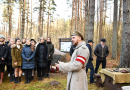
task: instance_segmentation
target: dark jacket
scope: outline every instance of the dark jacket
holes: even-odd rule
[[[89,57],[88,64],[87,62],[86,68],[94,68],[93,65],[92,60],[93,62],[92,51],[91,47],[88,43],[86,46],[88,47],[90,55]]]
[[[8,46],[9,42],[9,41],[7,41],[6,43]]]
[[[6,64],[7,63],[6,58],[7,58],[8,50],[7,44],[3,44],[1,45],[0,46],[0,64]],[[4,58],[4,60],[1,59]]]
[[[22,53],[21,53],[23,60],[22,69],[34,69],[35,67],[35,60],[34,62],[35,54],[35,48],[33,52],[31,49],[31,45],[25,45],[22,50]],[[29,61],[27,61],[28,58]]]
[[[70,49],[70,55],[71,57],[74,51],[76,46],[74,45],[72,45]]]
[[[37,45],[36,52],[36,56],[35,54],[36,59],[37,67],[42,67],[40,68],[47,67],[48,63],[47,65],[48,59],[48,54],[49,56],[48,50],[48,46],[49,45],[45,44],[45,41],[44,43],[40,43]]]
[[[12,63],[12,67],[15,67],[22,66],[22,58],[21,54],[23,46],[22,45],[21,43],[20,48],[19,50],[16,45],[11,45],[11,49]],[[17,65],[13,64],[16,62],[17,62]]]
[[[106,44],[103,49],[101,45],[102,44],[98,44],[95,49],[94,52],[94,53],[97,57],[97,60],[106,60],[106,56],[107,57],[109,53],[108,46]]]
[[[11,45],[8,45],[8,52],[7,61],[7,65],[12,65],[12,61],[11,50]]]
[[[48,61],[53,60],[54,47],[54,46],[51,42],[47,42],[49,53],[50,57],[48,57]]]

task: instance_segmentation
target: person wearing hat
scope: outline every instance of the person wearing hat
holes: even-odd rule
[[[84,69],[84,68],[86,65],[88,61],[89,57],[89,51],[84,40],[83,36],[80,32],[76,31],[72,34],[72,41],[73,45],[77,46],[76,47],[75,50],[72,55],[71,60],[70,62],[66,63],[58,61],[59,63],[60,64],[55,63],[55,66],[59,68],[59,70],[64,72],[68,72],[67,81],[67,86],[66,90],[88,90],[88,86],[86,73]]]
[[[3,82],[3,78],[5,69],[5,64],[7,63],[6,60],[8,52],[8,48],[6,43],[5,45],[5,37],[2,35],[0,35],[0,69],[1,73],[0,82],[1,84]]]
[[[88,47],[90,54],[88,62],[86,66],[86,74],[89,68],[91,70],[90,75],[90,83],[94,83],[94,77],[93,79],[94,71],[94,67],[92,61],[93,61],[92,52],[92,48],[91,47],[93,44],[94,43],[93,40],[88,40],[88,44],[86,46]]]
[[[105,68],[106,66],[106,57],[107,57],[109,53],[108,46],[104,43],[106,43],[106,39],[102,38],[104,39],[101,39],[100,45],[99,43],[95,48],[94,53],[97,57],[96,62],[95,74],[96,73],[98,72],[98,69],[101,63],[102,63],[102,68]]]
[[[47,69],[48,61],[49,52],[48,51],[48,45],[46,43],[44,38],[42,36],[40,39],[40,43],[37,45],[36,52],[36,56],[35,54],[37,66],[37,71],[39,79],[39,81],[42,81],[43,79],[43,75],[44,77]]]
[[[33,69],[32,70],[32,75],[31,80],[33,80],[35,74],[36,68],[36,61],[34,57],[35,64],[35,68]],[[35,39],[31,39],[31,43],[34,47],[36,51],[36,43]]]

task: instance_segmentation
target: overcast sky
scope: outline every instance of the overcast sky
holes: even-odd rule
[[[62,18],[66,19],[66,20],[71,18],[72,9],[69,5],[69,4],[68,5],[66,1],[68,0],[55,0],[55,2],[57,6],[56,5],[56,10],[54,14],[54,18],[56,19],[57,18]],[[108,22],[110,22],[110,14],[111,16],[111,21],[113,21],[113,1],[108,1],[109,4],[107,8],[108,8],[107,11],[107,18],[108,16],[107,21]],[[18,11],[19,4],[15,4],[14,11],[12,16],[14,21],[15,21],[15,24],[13,26],[17,28],[17,24],[19,13],[19,9]],[[2,21],[3,5],[1,2],[1,0],[0,1],[0,28],[2,25],[1,26]],[[39,15],[38,11],[34,12],[33,13],[33,21],[37,22],[38,24],[38,15]],[[37,0],[33,0],[33,8],[36,7],[40,6],[39,5],[39,3],[37,3]],[[96,15],[97,11],[96,13],[97,10],[96,7],[97,9],[97,1],[95,4],[95,15]],[[96,16],[95,16],[95,21],[97,19]],[[70,2],[69,3],[73,2],[70,0]],[[46,17],[44,18],[47,18],[47,14]],[[110,9],[111,7],[111,11]],[[31,9],[31,6],[30,7]],[[57,16],[58,15],[60,16]]]

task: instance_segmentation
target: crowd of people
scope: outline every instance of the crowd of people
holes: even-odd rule
[[[23,38],[21,41],[18,37],[14,39],[15,38],[8,37],[8,41],[6,43],[5,38],[3,35],[0,35],[0,73],[1,71],[0,78],[0,83],[4,82],[3,81],[4,74],[5,70],[5,66],[7,66],[7,70],[10,75],[10,82],[14,81],[15,85],[16,84],[21,82],[21,75],[24,75],[25,72],[25,84],[30,83],[33,78],[36,70],[37,72],[37,76],[40,78],[37,80],[42,81],[44,77],[50,77],[49,75],[51,62],[53,58],[54,49],[54,45],[52,44],[51,39],[52,38],[48,37],[46,39],[42,37],[39,37],[39,42],[37,42],[33,39],[32,38],[31,40]],[[83,35],[79,31],[75,31],[71,36],[72,36],[72,44],[73,44],[70,49],[71,61],[66,63],[59,61],[57,62],[59,63],[55,63],[55,66],[59,68],[59,70],[64,72],[68,72],[67,81],[67,90],[88,90],[88,86],[86,74],[89,68],[91,70],[90,75],[90,83],[94,83],[94,73],[97,73],[100,65],[102,62],[102,68],[105,68],[106,66],[106,57],[108,56],[109,52],[108,47],[106,44],[106,39],[101,39],[101,41],[95,48],[94,53],[96,56],[96,64],[95,71],[92,61],[94,60],[92,56],[92,50],[93,40],[88,40],[88,43],[85,42],[84,39]],[[84,68],[86,67],[86,73],[84,69]]]
[[[4,82],[3,81],[4,74],[5,70],[5,66],[7,66],[7,70],[9,74],[10,78],[10,82],[14,81],[15,85],[16,84],[21,82],[21,75],[24,75],[25,73],[25,84],[30,83],[33,78],[34,75],[36,70],[37,70],[37,75],[39,79],[38,79],[39,81],[43,80],[44,77],[48,78],[50,77],[49,75],[51,62],[53,58],[54,49],[54,45],[52,44],[50,36],[45,39],[44,37],[39,37],[39,42],[36,42],[35,39],[27,39],[23,38],[21,41],[18,37],[14,39],[15,38],[8,37],[8,41],[5,41],[5,37],[2,35],[0,35],[0,73],[1,71],[0,78],[0,83]]]

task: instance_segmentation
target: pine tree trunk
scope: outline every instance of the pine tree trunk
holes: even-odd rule
[[[103,2],[104,4],[103,0],[100,0],[100,20],[99,33],[99,43],[102,38],[102,30],[103,18]]]
[[[26,37],[27,39],[29,34],[28,31],[28,21],[29,23],[28,18],[29,14],[28,16],[29,12],[29,0],[28,0],[28,4],[27,13],[27,20],[26,33]],[[31,39],[31,38],[30,37],[30,39]]]
[[[49,13],[50,15],[49,11],[50,5],[50,0],[49,3],[48,11],[48,15],[47,26],[47,36],[48,38],[48,34],[49,26]]]
[[[74,9],[74,0],[72,0],[72,12],[71,25],[71,33],[73,33],[73,21]]]
[[[33,26],[32,17],[32,0],[31,1],[31,26],[29,32],[30,30],[30,40],[32,37],[32,24]]]
[[[43,28],[44,16],[44,9],[45,11],[44,6],[45,1],[43,0],[42,13],[42,23],[40,36],[44,35],[43,34]]]
[[[81,0],[80,9],[80,19],[79,30],[82,31],[82,0]]]
[[[80,0],[78,0],[78,5],[77,16],[77,30],[80,31],[79,28],[79,23],[80,25],[79,18],[79,6]]]
[[[42,5],[42,0],[40,0],[40,4],[39,13],[39,18],[38,29],[39,37],[40,35],[41,31],[40,33],[41,29],[41,17]]]
[[[75,30],[77,30],[77,0],[75,0]]]
[[[122,36],[123,34],[122,41],[121,53],[119,67],[124,68],[130,68],[130,24],[129,26],[130,20],[130,0],[123,0],[123,31]]]
[[[94,22],[95,8],[95,0],[90,0],[90,10],[89,23],[89,27],[88,36],[88,40],[93,40],[94,34]]]
[[[85,25],[86,23],[85,28],[85,40],[87,43],[88,39],[88,35],[89,25],[89,11],[88,0],[85,0],[85,17],[86,21]]]
[[[99,0],[97,0],[97,30],[96,41],[96,45],[99,41],[99,38],[98,40],[99,34]]]
[[[117,31],[118,29],[117,41],[118,39],[117,46],[117,56],[120,52],[121,48],[121,34],[122,34],[121,30],[122,32],[121,28],[121,24],[122,12],[121,14],[122,10],[122,0],[120,0],[119,15],[118,27]],[[121,32],[121,33],[120,34],[120,32]]]
[[[8,8],[10,9],[8,9],[9,15],[9,30],[8,35],[11,36],[12,23],[12,6],[10,5],[12,2],[12,0],[9,0],[8,4],[9,4]]]
[[[19,9],[20,7],[19,16],[19,25],[18,36],[22,35],[21,34],[21,25],[22,27],[21,22],[21,18],[22,6],[22,0],[19,0]]]
[[[21,39],[24,38],[24,33],[25,21],[25,6],[26,0],[23,0],[23,6],[22,15],[22,19],[21,32],[20,37]]]
[[[19,28],[20,30],[19,25],[20,27],[19,22],[19,16],[18,18],[18,24],[17,35],[16,37],[20,36],[19,35]]]
[[[114,0],[114,10],[113,23],[113,37],[112,50],[112,58],[115,59],[117,54],[116,55],[117,49],[117,20],[118,6],[118,0]]]

